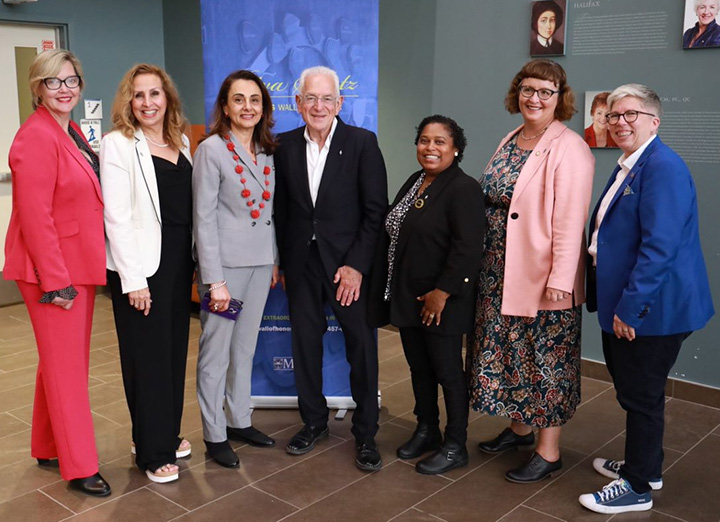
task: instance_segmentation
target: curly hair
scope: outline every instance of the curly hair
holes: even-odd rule
[[[414,143],[417,146],[420,137],[423,131],[428,124],[437,123],[443,125],[448,131],[453,141],[453,146],[457,149],[458,153],[456,160],[458,163],[461,162],[464,156],[464,151],[467,145],[467,140],[465,134],[464,129],[458,125],[456,121],[449,117],[436,114],[424,118],[416,128],[416,135]]]
[[[166,96],[167,104],[163,125],[163,139],[178,150],[183,148],[183,136],[187,123],[182,111],[182,103],[177,88],[168,74],[161,68],[152,64],[142,63],[134,66],[124,75],[119,85],[112,105],[111,118],[113,125],[113,130],[119,130],[126,138],[131,138],[138,127],[139,123],[132,110],[132,102],[134,94],[134,81],[137,76],[145,74],[155,75],[161,80],[162,88]]]
[[[276,138],[271,132],[274,125],[273,110],[273,104],[268,90],[260,78],[252,72],[247,70],[238,70],[231,73],[225,78],[220,87],[213,108],[210,131],[207,136],[218,134],[223,135],[229,132],[231,128],[230,118],[225,114],[224,110],[228,103],[230,89],[233,83],[238,80],[245,80],[254,82],[260,90],[262,99],[262,117],[253,130],[253,141],[259,144],[264,152],[269,155],[274,153],[278,145]]]
[[[30,67],[29,72],[29,84],[32,95],[32,103],[33,109],[37,109],[38,106],[42,104],[40,93],[40,88],[44,79],[54,77],[59,73],[65,62],[69,62],[73,66],[76,75],[80,77],[80,93],[84,87],[83,71],[80,62],[74,54],[69,51],[62,49],[45,50],[37,55]]]
[[[552,82],[557,86],[558,94],[558,102],[555,111],[555,118],[560,121],[568,121],[577,111],[575,104],[575,96],[573,91],[567,83],[566,74],[563,68],[557,63],[551,60],[542,58],[532,60],[524,65],[522,69],[516,74],[511,83],[505,99],[505,107],[510,114],[516,114],[520,112],[518,97],[520,84],[525,78],[534,78]]]

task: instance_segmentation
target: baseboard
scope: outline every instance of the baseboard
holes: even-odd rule
[[[669,378],[666,388],[666,396],[720,409],[720,389],[699,384],[676,379]],[[583,376],[608,382],[613,382],[605,364],[606,363],[583,359],[581,365],[581,372]]]

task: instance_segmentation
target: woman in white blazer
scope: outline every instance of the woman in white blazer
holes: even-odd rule
[[[252,366],[260,322],[269,290],[277,281],[277,251],[272,213],[275,178],[272,154],[277,145],[272,133],[272,100],[261,79],[251,72],[240,70],[232,73],[222,82],[214,107],[213,122],[208,138],[197,148],[193,173],[194,225],[198,264],[198,286],[201,297],[209,293],[209,311],[201,309],[200,316],[203,331],[200,337],[197,372],[197,391],[202,416],[204,441],[211,457],[224,467],[237,467],[240,461],[229,444],[228,439],[266,447],[274,445],[275,441],[252,426],[250,403]],[[228,308],[231,297],[244,302],[244,307],[237,320],[233,321],[213,312],[225,312]]]
[[[136,464],[153,482],[169,482],[178,478],[176,458],[191,455],[190,443],[179,436],[183,406],[193,269],[192,249],[192,166],[187,137],[183,133],[186,121],[181,112],[181,104],[177,90],[167,73],[154,65],[138,64],[126,73],[118,88],[112,110],[113,131],[103,138],[100,151],[101,177],[104,198],[108,280],[111,289],[125,391],[132,422],[133,451],[136,455]]]

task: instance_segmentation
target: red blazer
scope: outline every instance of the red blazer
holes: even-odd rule
[[[566,309],[585,302],[584,275],[585,249],[585,229],[592,189],[595,159],[589,148],[580,136],[556,120],[550,126],[539,141],[520,172],[511,201],[507,223],[506,258],[501,313],[505,315],[535,317],[538,310]],[[559,302],[547,301],[544,296],[546,286],[573,293],[573,297]],[[519,127],[507,135],[502,141],[498,150],[517,132]]]
[[[3,277],[9,280],[19,280],[39,285],[44,292],[65,288],[71,284],[86,285],[105,284],[105,254],[103,220],[103,203],[99,181],[90,165],[72,140],[44,107],[39,107],[20,128],[10,149],[9,162],[12,173],[12,211],[6,238]],[[80,133],[79,126],[71,124]]]

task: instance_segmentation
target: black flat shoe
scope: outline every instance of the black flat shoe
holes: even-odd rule
[[[328,437],[329,433],[329,429],[327,425],[321,426],[315,426],[305,425],[302,429],[293,436],[286,447],[286,453],[293,455],[301,455],[307,453],[313,449],[318,440]]]
[[[355,461],[356,467],[364,471],[376,471],[382,469],[382,460],[376,444],[374,440],[364,442],[356,442],[356,457]]]
[[[253,446],[262,447],[271,447],[275,445],[275,440],[255,428],[251,426],[246,428],[239,428],[227,427],[227,435],[230,440],[244,442]]]
[[[528,462],[522,466],[513,470],[507,472],[505,476],[507,480],[516,483],[533,483],[541,481],[551,476],[562,468],[562,462],[561,458],[554,462],[548,462],[535,451]]]
[[[532,432],[527,435],[522,436],[514,433],[511,428],[508,427],[494,439],[487,441],[480,442],[478,445],[478,449],[483,452],[491,454],[501,453],[508,450],[525,446],[529,446],[533,444],[535,439]]]
[[[466,446],[451,442],[446,442],[435,452],[431,455],[417,463],[415,467],[418,473],[429,475],[441,474],[456,468],[462,467],[468,464],[468,454]]]
[[[204,441],[209,455],[216,462],[223,467],[232,468],[239,467],[240,461],[227,440],[219,443]]]
[[[98,472],[90,477],[73,479],[69,481],[70,488],[91,496],[104,497],[111,494],[111,489],[109,485]]]
[[[58,459],[43,459],[39,458],[37,459],[36,459],[39,466],[46,467],[58,468],[59,467],[59,463]]]
[[[441,446],[442,440],[442,435],[438,426],[419,423],[411,438],[397,449],[397,456],[401,459],[410,459],[418,457],[427,451],[436,450]]]

